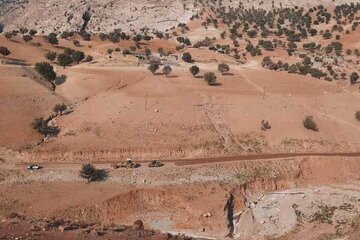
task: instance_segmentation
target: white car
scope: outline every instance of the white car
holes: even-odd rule
[[[42,169],[42,167],[36,164],[32,165],[31,165],[26,168],[29,170],[38,170]]]

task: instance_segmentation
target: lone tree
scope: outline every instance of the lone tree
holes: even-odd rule
[[[187,52],[185,52],[182,56],[183,61],[190,63],[192,63],[193,62],[191,54]]]
[[[353,72],[350,76],[350,80],[351,84],[354,84],[358,82],[359,78],[359,74],[355,72]]]
[[[156,74],[155,73],[159,68],[159,64],[155,63],[151,63],[148,68],[148,69],[152,74]]]
[[[303,119],[303,124],[305,128],[310,130],[317,131],[318,131],[318,129],[317,125],[312,116],[306,116],[304,120]]]
[[[36,63],[35,66],[35,70],[47,80],[50,81],[54,81],[56,77],[56,73],[54,72],[53,67],[52,65],[46,62],[42,62],[40,63]]]
[[[190,67],[189,72],[190,70],[190,72],[194,77],[198,74],[200,70],[199,67],[194,65],[195,66]]]
[[[85,179],[89,182],[88,183],[96,181],[102,181],[106,179],[107,177],[107,173],[105,170],[101,169],[97,169],[91,164],[84,164],[82,167],[81,171],[80,169],[80,177]]]
[[[64,68],[72,63],[72,59],[68,54],[62,53],[64,54],[59,54],[57,58],[57,60],[60,66],[62,66]]]
[[[49,35],[44,37],[45,41],[49,42],[51,45],[57,45],[58,43],[57,35],[54,33],[50,33]]]
[[[4,56],[6,56],[10,54],[12,53],[7,49],[9,48],[4,47],[0,47],[0,54]]]
[[[164,66],[164,68],[162,70],[163,73],[167,76],[171,73],[172,69],[169,65],[168,65]]]
[[[228,72],[230,71],[230,67],[226,64],[225,63],[221,63],[218,65],[218,69],[222,74],[223,75]]]
[[[212,72],[208,72],[204,74],[204,78],[206,82],[207,82],[209,86],[215,86],[216,84],[216,79],[217,81],[216,75]]]
[[[80,61],[82,61],[85,57],[85,56],[84,52],[80,51],[77,51],[75,52],[71,55],[72,61],[78,63],[79,65]]]
[[[57,53],[53,51],[50,51],[46,53],[45,56],[48,60],[53,61],[56,59]]]

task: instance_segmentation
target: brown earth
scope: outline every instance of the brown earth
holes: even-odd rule
[[[186,51],[190,53],[201,70],[198,78],[192,77],[188,70],[191,65],[177,60],[169,77],[149,73],[146,65],[133,56],[124,56],[118,52],[107,54],[107,49],[127,49],[134,45],[134,41],[104,42],[95,37],[88,43],[77,37],[59,41],[59,46],[52,46],[37,35],[31,43],[25,43],[19,36],[8,41],[0,35],[0,46],[8,47],[12,53],[0,64],[0,221],[0,238],[63,239],[172,239],[160,232],[182,233],[195,238],[224,239],[228,232],[224,205],[231,192],[235,198],[234,221],[236,239],[293,239],[297,240],[344,239],[356,240],[359,235],[359,215],[360,125],[354,116],[359,107],[356,103],[359,97],[358,86],[339,81],[328,82],[309,77],[267,70],[260,66],[262,57],[270,55],[273,59],[299,63],[300,57],[289,57],[283,48],[257,57],[246,56],[241,62],[232,57],[204,49],[186,48],[177,52],[175,39],[140,42],[141,52],[147,48],[156,53],[160,47],[178,56]],[[48,51],[62,52],[66,46],[94,56],[93,62],[64,68],[53,63],[57,74],[66,76],[66,81],[51,91],[48,84],[32,69],[35,63],[46,60],[44,54]],[[140,218],[148,230],[120,233],[107,232],[104,237],[81,231],[32,231],[34,223],[45,219],[67,219],[71,221],[93,223],[99,228],[112,225],[128,225]],[[144,19],[135,17],[150,7],[155,9],[146,20],[150,27],[165,29],[191,17],[196,8],[191,2],[176,21],[164,24],[154,21],[156,10],[164,19],[168,18],[167,3],[174,10],[183,8],[182,2],[168,1],[158,6],[155,2],[127,3],[123,7],[137,19],[132,22],[122,23],[125,29],[143,27]],[[38,14],[39,30],[47,17],[60,32],[68,25],[58,19],[53,9],[41,11],[41,7],[50,7],[53,2],[28,1],[28,14],[18,17],[19,9],[14,9],[5,17],[6,29],[27,23],[30,28],[35,26],[27,20]],[[31,127],[34,118],[50,116],[56,103],[66,103],[74,109],[73,113],[56,117],[54,121],[61,129],[59,136],[42,141],[43,137]],[[206,30],[201,25],[201,19],[189,23],[190,31],[183,34],[194,42],[209,37],[217,37],[227,27],[221,24],[218,29],[210,27]],[[78,176],[82,163],[91,162],[98,168],[106,169],[109,176],[106,182],[86,183]],[[113,10],[116,14],[102,23],[101,30],[112,30],[107,23],[117,17],[116,7],[122,1],[116,1],[109,11],[93,18],[90,27]],[[122,161],[128,157],[143,165],[137,169],[112,169],[110,165]],[[344,35],[341,39],[345,49],[359,47],[358,30],[349,35]],[[71,9],[77,12],[69,26],[77,28],[82,25],[81,12],[94,3],[88,3]],[[319,127],[318,133],[304,129],[302,121],[306,115],[312,115]],[[216,73],[219,86],[209,87],[201,78],[208,70]],[[227,62],[231,68],[230,74],[222,75],[217,71],[217,63]],[[151,159],[161,159],[166,165],[161,168],[152,169],[145,167]],[[27,220],[11,222],[5,217],[14,212],[24,215]],[[39,163],[45,168],[37,172],[24,170],[29,163]],[[270,122],[272,130],[262,131],[259,122],[264,119]],[[217,39],[218,44],[233,44],[229,39]],[[316,38],[311,40],[325,44],[331,41]],[[294,1],[282,1],[284,6],[294,5]],[[80,40],[80,47],[73,46],[73,39]],[[350,65],[348,72],[357,70],[356,65]],[[307,5],[309,1],[299,1],[297,5]],[[266,0],[262,7],[269,7],[271,2]],[[135,4],[146,6],[135,11]],[[245,48],[246,41],[242,40],[240,50]],[[225,4],[238,4],[237,0]],[[256,5],[258,1],[246,3]]]

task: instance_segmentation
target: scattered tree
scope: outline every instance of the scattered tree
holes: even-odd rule
[[[80,172],[80,177],[85,179],[89,182],[88,183],[96,181],[104,181],[107,177],[108,176],[106,171],[102,169],[98,169],[91,164],[84,164],[81,169]]]
[[[159,68],[159,64],[155,63],[151,63],[148,68],[148,69],[152,74],[156,74],[155,73]]]
[[[53,67],[52,65],[46,62],[42,62],[40,63],[36,63],[35,66],[35,70],[47,80],[50,81],[54,81],[56,77],[56,73],[54,72]]]
[[[204,74],[204,79],[208,84],[210,86],[215,86],[216,84],[216,79],[217,81],[216,75],[212,72],[208,72]]]
[[[81,60],[82,61],[85,57],[85,56],[84,52],[80,51],[75,51],[71,56],[73,62],[75,62],[79,64]]]
[[[64,68],[69,65],[72,64],[73,61],[72,60],[71,56],[67,55],[69,54],[64,53],[63,54],[59,54],[57,57],[58,64]]]
[[[359,74],[355,72],[353,72],[350,76],[350,80],[351,84],[354,84],[358,82],[359,78]]]
[[[195,66],[191,66],[189,70],[191,74],[195,77],[200,71],[199,67],[194,65]]]
[[[46,41],[52,45],[57,45],[58,43],[57,35],[55,33],[51,33],[47,36],[44,36],[45,41]]]
[[[193,62],[191,54],[187,52],[185,52],[182,56],[183,61],[190,63],[192,63]]]
[[[3,47],[0,46],[0,54],[4,56],[8,56],[10,54],[12,53],[7,49],[9,48]]]
[[[33,38],[31,35],[24,35],[23,38],[24,41],[27,42],[31,41]]]
[[[37,131],[45,136],[55,136],[59,134],[60,130],[60,128],[56,126],[53,126],[49,125],[50,118],[45,120],[42,118],[36,118],[33,122],[32,124],[33,128],[37,130]]]
[[[172,69],[169,65],[168,65],[164,66],[164,67],[162,71],[167,77],[170,73],[171,73]]]
[[[230,67],[226,64],[224,63],[220,63],[218,66],[218,72],[219,70],[222,74],[223,75],[228,72],[230,71]]]
[[[46,53],[45,56],[48,60],[53,61],[56,59],[57,53],[53,51],[50,51]]]
[[[306,116],[304,120],[303,119],[303,124],[305,128],[310,130],[317,131],[318,131],[318,129],[317,125],[312,116]]]

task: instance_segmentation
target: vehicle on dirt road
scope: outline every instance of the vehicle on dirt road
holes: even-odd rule
[[[34,164],[32,165],[30,165],[26,168],[29,170],[39,170],[43,168],[44,167],[39,166],[41,165]]]
[[[137,168],[141,166],[141,164],[133,162],[131,159],[127,159],[127,161],[121,164],[120,167],[125,168],[131,169],[132,168]]]
[[[161,167],[165,165],[161,162],[156,160],[154,160],[150,162],[148,166],[151,167]]]

